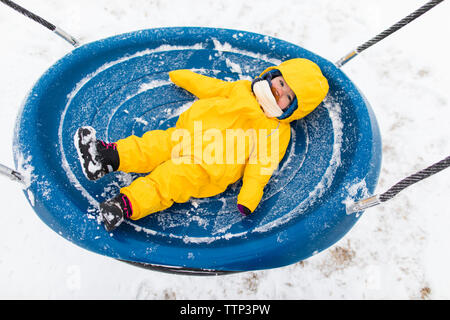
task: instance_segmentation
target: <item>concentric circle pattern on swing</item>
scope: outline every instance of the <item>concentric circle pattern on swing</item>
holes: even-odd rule
[[[375,188],[380,168],[381,156],[380,138],[376,120],[367,101],[345,74],[328,61],[300,47],[274,38],[241,31],[206,28],[160,28],[129,33],[83,45],[61,59],[42,76],[28,95],[17,121],[14,148],[16,166],[26,173],[29,181],[25,194],[39,217],[58,234],[81,247],[117,259],[147,264],[207,270],[242,271],[279,267],[305,259],[335,243],[353,226],[359,216],[345,214],[345,202],[371,194]],[[170,82],[167,72],[177,69],[188,69],[225,80],[251,79],[268,67],[294,57],[308,58],[320,66],[330,85],[330,94],[314,112],[303,119],[292,123],[292,138],[286,155],[265,189],[263,199],[255,212],[248,217],[241,216],[236,206],[236,198],[241,185],[240,181],[230,186],[224,193],[211,198],[193,199],[137,221],[128,221],[111,233],[106,232],[97,216],[98,203],[115,195],[121,187],[128,184],[139,175],[117,172],[94,182],[86,180],[82,172],[73,143],[73,135],[80,126],[90,125],[96,129],[98,139],[113,142],[132,134],[140,136],[148,130],[165,129],[176,124],[177,116],[195,100],[194,96]]]

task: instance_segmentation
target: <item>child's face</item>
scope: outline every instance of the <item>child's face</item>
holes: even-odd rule
[[[283,110],[284,110],[291,104],[295,97],[295,93],[293,91],[288,85],[283,77],[284,76],[280,76],[273,78],[271,81],[271,86],[272,84],[271,90],[276,100],[279,107]]]

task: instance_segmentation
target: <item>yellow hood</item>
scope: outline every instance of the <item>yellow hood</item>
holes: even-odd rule
[[[278,66],[270,67],[265,70],[261,73],[260,77],[267,72],[275,69],[279,70],[287,83],[296,95],[298,106],[296,109],[291,115],[284,119],[280,120],[282,122],[290,122],[304,117],[314,110],[323,100],[327,95],[329,88],[328,81],[323,75],[318,65],[308,59],[298,58],[285,61]]]

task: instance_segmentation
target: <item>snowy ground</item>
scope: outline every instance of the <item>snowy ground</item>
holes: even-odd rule
[[[0,298],[51,299],[351,299],[450,299],[450,293],[450,211],[448,204],[450,189],[450,168],[405,191],[384,205],[368,210],[349,233],[331,248],[305,261],[279,269],[217,277],[199,277],[177,276],[143,270],[84,250],[63,239],[41,222],[27,202],[19,186],[0,176],[1,199],[4,203],[0,236]],[[16,0],[20,4],[41,15],[75,36],[83,43],[134,30],[166,26],[206,26],[238,29],[265,34],[295,43],[333,61],[419,7],[426,2],[415,0],[338,0],[270,1],[266,0],[228,1],[89,0],[67,1],[45,0]],[[382,192],[400,179],[449,155],[450,99],[449,91],[450,79],[450,22],[450,4],[448,0],[392,36],[366,51],[347,64],[343,69],[367,97],[376,113],[383,139],[383,164],[377,192]],[[70,45],[38,25],[0,4],[0,29],[1,39],[0,64],[0,133],[3,138],[0,163],[12,166],[12,135],[17,112],[27,92],[44,71],[71,49]]]

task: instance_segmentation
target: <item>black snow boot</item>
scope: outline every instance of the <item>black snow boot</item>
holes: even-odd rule
[[[77,150],[82,169],[85,176],[90,180],[96,180],[111,172],[116,171],[119,166],[119,157],[116,144],[114,143],[107,143],[96,139],[96,132],[92,127],[86,126],[78,129],[74,137],[74,143]]]
[[[113,230],[121,224],[125,218],[130,218],[132,214],[132,209],[131,204],[127,196],[121,193],[116,196],[100,204],[100,214],[106,229],[108,232]]]

